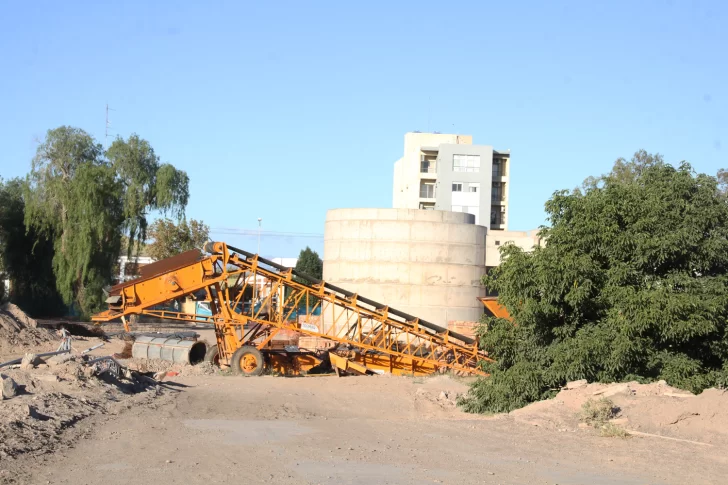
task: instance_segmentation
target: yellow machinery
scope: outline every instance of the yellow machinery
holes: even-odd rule
[[[287,374],[309,369],[321,361],[309,352],[301,352],[296,348],[274,348],[271,341],[280,331],[295,331],[302,335],[326,339],[334,344],[334,367],[403,374],[422,375],[450,370],[460,374],[484,375],[477,363],[489,358],[478,348],[477,341],[316,279],[221,242],[210,243],[205,246],[206,256],[195,250],[145,266],[139,278],[113,287],[107,301],[109,309],[92,317],[95,322],[105,322],[121,318],[128,332],[127,316],[142,315],[182,321],[201,321],[214,324],[217,344],[209,349],[205,359],[230,367],[237,374],[260,375],[266,366]],[[201,293],[210,304],[210,316],[159,309],[166,302]],[[244,295],[261,294],[260,305],[246,307]],[[352,364],[342,364],[340,357]]]
[[[512,317],[510,315],[508,311],[504,306],[500,304],[497,297],[493,296],[488,296],[479,298],[490,315],[497,318],[503,318],[512,321]]]

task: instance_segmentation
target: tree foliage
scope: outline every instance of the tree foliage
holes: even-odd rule
[[[24,219],[25,205],[22,195],[24,181],[14,178],[4,183],[0,179],[0,280],[9,279],[11,283],[10,289],[3,288],[6,298],[25,309],[34,317],[45,316],[57,316],[63,314],[65,308],[55,285],[55,279],[52,268],[53,250],[53,243],[31,231],[26,231]]]
[[[660,156],[638,152],[630,162],[619,160],[610,174],[586,181],[583,190],[557,192],[545,205],[551,227],[541,229],[547,244],[528,253],[511,244],[502,248],[502,264],[485,276],[483,282],[489,290],[496,291],[515,321],[488,318],[479,330],[481,345],[497,362],[486,366],[492,376],[478,381],[460,403],[471,412],[504,412],[546,397],[569,380],[618,381],[633,379],[664,379],[671,385],[697,392],[709,386],[724,385],[728,382],[728,291],[728,204],[716,177],[694,173],[686,162],[676,168],[664,163]]]
[[[316,251],[307,246],[305,249],[301,250],[296,265],[295,270],[299,272],[318,279],[322,279],[323,275],[323,262]]]
[[[182,214],[188,197],[188,176],[169,165],[159,164],[159,160],[147,142],[134,135],[127,140],[117,139],[107,152],[86,132],[77,128],[63,126],[48,132],[45,139],[38,147],[25,186],[25,223],[28,229],[36,232],[38,237],[53,241],[53,268],[58,291],[67,305],[76,302],[83,313],[87,314],[99,308],[103,300],[102,289],[111,281],[113,270],[121,249],[121,241],[123,234],[131,241],[142,241],[145,234],[147,213],[152,210],[171,211],[178,215]]]
[[[184,218],[177,225],[171,219],[158,219],[149,228],[148,235],[152,241],[146,246],[145,250],[147,254],[156,260],[167,258],[191,249],[200,248],[209,240],[209,227],[202,222],[192,219],[188,223]]]
[[[294,269],[298,272],[320,280],[323,276],[323,262],[317,252],[306,246],[306,248],[301,250]],[[307,300],[305,299],[299,303],[302,306],[311,309],[315,307],[319,302],[318,298],[307,294]],[[305,281],[298,277],[294,277],[295,280],[304,283],[308,284],[308,281]]]
[[[133,133],[128,140],[117,138],[108,149],[107,157],[120,183],[123,196],[122,203],[123,231],[129,241],[143,244],[146,238],[147,224],[146,216],[149,210],[156,210],[181,218],[188,200],[188,177],[185,172],[177,170],[170,164],[160,164],[160,160],[149,143]],[[131,254],[134,245],[130,244],[128,247]]]

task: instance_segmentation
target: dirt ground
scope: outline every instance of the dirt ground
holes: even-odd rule
[[[699,445],[641,436],[624,439],[599,437],[593,430],[578,429],[563,431],[521,422],[513,416],[485,417],[462,414],[453,403],[455,396],[466,389],[465,383],[447,377],[411,378],[384,376],[368,377],[246,378],[223,375],[177,377],[166,384],[170,389],[155,399],[153,406],[133,406],[113,418],[85,419],[76,444],[52,454],[27,456],[16,461],[27,473],[15,478],[20,484],[123,484],[132,483],[177,484],[246,483],[307,484],[410,484],[433,483],[458,484],[707,484],[724,483],[728,469],[727,448],[722,445]]]
[[[225,374],[206,365],[183,366],[157,361],[119,358],[119,362],[135,370],[165,377],[159,386],[144,386],[89,376],[80,356],[59,364],[50,360],[25,368],[3,368],[1,374],[18,384],[18,394],[0,401],[0,484],[157,484],[264,483],[287,484],[635,484],[728,484],[728,392],[712,389],[696,397],[662,383],[572,384],[554,399],[533,404],[509,414],[488,417],[465,414],[456,407],[457,396],[467,391],[469,381],[445,376],[414,378],[386,376],[337,377],[329,376],[291,378],[267,377],[246,378]],[[56,350],[60,336],[39,326],[12,308],[1,315],[0,362],[29,353]],[[616,411],[611,422],[629,431],[629,438],[601,437],[599,430],[580,424],[579,411],[586,400],[608,398]],[[104,342],[92,355],[122,354],[124,340],[74,336],[74,354]],[[211,331],[201,331],[201,338],[212,341]]]

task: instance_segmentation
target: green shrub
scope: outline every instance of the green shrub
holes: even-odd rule
[[[479,328],[480,345],[497,363],[486,366],[491,375],[476,382],[460,403],[469,412],[505,412],[551,395],[568,381],[582,379],[594,382],[652,381],[663,379],[671,385],[697,393],[708,387],[728,385],[728,202],[722,182],[728,173],[721,172],[721,184],[716,177],[694,173],[686,162],[676,168],[664,163],[660,157],[638,152],[630,162],[619,160],[609,175],[587,181],[580,190],[558,192],[545,204],[550,227],[542,228],[541,235],[546,244],[528,253],[509,243],[501,247],[502,263],[482,279],[487,289],[498,294],[500,303],[506,306],[514,322],[488,317]]]

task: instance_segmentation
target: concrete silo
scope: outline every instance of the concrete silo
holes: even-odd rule
[[[352,208],[328,210],[325,226],[324,259],[323,277],[325,281],[441,326],[461,330],[463,322],[477,322],[483,314],[483,305],[477,298],[485,295],[480,280],[485,271],[486,228],[475,224],[475,216],[465,213],[429,210]]]

